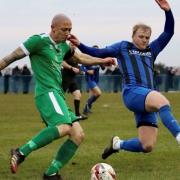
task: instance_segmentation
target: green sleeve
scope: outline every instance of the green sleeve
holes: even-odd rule
[[[29,53],[31,55],[38,52],[41,48],[42,47],[42,43],[43,43],[42,39],[40,35],[32,35],[34,36],[29,37],[23,44],[26,49]]]

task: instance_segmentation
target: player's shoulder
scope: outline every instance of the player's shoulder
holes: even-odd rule
[[[121,44],[121,48],[122,50],[133,49],[135,47],[133,43],[128,41],[122,41]]]
[[[33,42],[39,42],[48,41],[46,40],[50,41],[48,35],[44,33],[40,33],[42,34],[37,34],[31,35],[28,39],[28,41]]]
[[[110,46],[108,47],[112,48],[119,49],[123,47],[124,46],[130,42],[124,40],[122,41],[116,42],[114,43]]]
[[[34,34],[29,37],[33,38],[37,38],[41,39],[48,38],[48,35],[44,33],[39,33],[41,34]]]
[[[121,46],[133,46],[133,43],[125,40],[121,42]]]

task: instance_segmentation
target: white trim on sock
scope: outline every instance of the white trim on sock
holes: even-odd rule
[[[178,135],[176,137],[177,142],[180,144],[180,133],[178,133]]]

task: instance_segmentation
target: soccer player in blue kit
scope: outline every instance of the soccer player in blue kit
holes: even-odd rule
[[[112,137],[111,141],[109,146],[105,148],[102,154],[102,158],[105,159],[112,154],[121,150],[129,151],[134,152],[142,152],[146,153],[152,151],[156,143],[157,139],[158,128],[157,123],[157,113],[159,113],[160,118],[165,127],[167,128],[176,139],[180,145],[180,127],[177,121],[174,117],[171,111],[171,107],[169,102],[166,97],[159,92],[154,90],[153,81],[153,66],[157,56],[165,47],[167,45],[174,33],[174,20],[172,12],[169,3],[165,0],[155,0],[162,10],[164,10],[166,19],[165,23],[164,30],[159,36],[159,37],[150,43],[149,44],[151,33],[151,28],[144,24],[138,24],[133,27],[132,42],[124,41],[119,42],[105,48],[99,49],[89,47],[83,44],[73,35],[71,35],[70,41],[76,45],[83,52],[94,56],[101,57],[106,57],[108,56],[117,58],[119,68],[122,74],[123,84],[123,89],[122,94],[124,103],[128,109],[133,112],[136,120],[136,124],[138,131],[138,137],[126,140],[122,140],[117,136]]]
[[[92,106],[92,105],[101,95],[101,91],[98,85],[99,79],[99,72],[100,66],[98,65],[88,66],[82,65],[81,68],[81,70],[85,72],[85,77],[87,84],[87,85],[90,95],[85,105],[83,112],[83,114],[87,115],[92,112],[91,110]]]
[[[85,72],[85,77],[87,84],[87,85],[90,95],[85,105],[83,112],[83,114],[87,115],[93,111],[91,111],[92,105],[101,95],[101,90],[98,85],[99,79],[99,73],[100,67],[102,68],[104,68],[98,65],[87,66],[83,65],[82,65],[81,68],[81,70]],[[95,48],[100,48],[96,45],[92,46]]]

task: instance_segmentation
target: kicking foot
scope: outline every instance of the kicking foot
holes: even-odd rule
[[[23,162],[25,158],[25,156],[20,153],[18,149],[11,149],[11,155],[10,164],[10,168],[12,173],[16,173],[18,169],[19,164]]]
[[[118,144],[119,139],[121,141],[118,136],[114,136],[111,138],[110,145],[109,146],[105,148],[103,153],[102,154],[102,159],[106,159],[107,158],[114,153],[117,153],[119,150],[114,147],[117,142]]]

